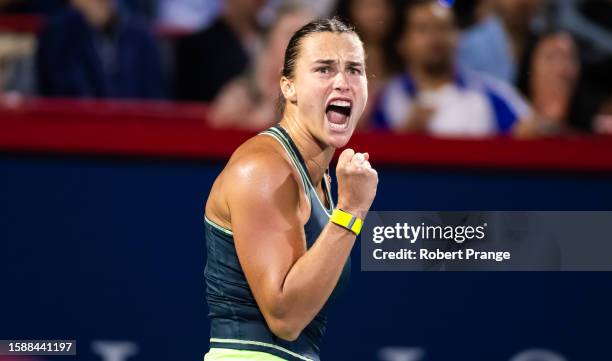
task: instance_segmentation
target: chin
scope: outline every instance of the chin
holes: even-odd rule
[[[350,139],[350,137],[344,137],[332,136],[329,141],[328,144],[332,147],[338,149],[345,147],[348,143]]]

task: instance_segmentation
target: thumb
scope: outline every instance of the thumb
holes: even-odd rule
[[[340,154],[338,161],[339,164],[343,164],[348,163],[350,162],[355,152],[353,149],[347,148]]]

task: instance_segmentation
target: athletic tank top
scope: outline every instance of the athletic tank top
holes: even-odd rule
[[[322,309],[306,327],[295,341],[286,341],[279,338],[270,331],[250,289],[238,259],[231,230],[221,227],[205,217],[205,225],[207,260],[205,269],[206,297],[209,309],[208,315],[211,325],[210,347],[260,351],[268,353],[289,361],[318,361],[322,339],[326,329],[328,305],[345,289],[350,273],[350,256],[345,264],[338,282],[330,297]],[[304,227],[308,249],[312,246],[329,220],[334,206],[330,190],[324,179],[322,184],[330,205],[328,209],[318,196],[308,174],[304,161],[295,144],[284,129],[279,124],[261,133],[272,137],[280,143],[287,153],[292,163],[298,170],[311,205],[311,215]]]

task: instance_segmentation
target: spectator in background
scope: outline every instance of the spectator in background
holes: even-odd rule
[[[258,11],[263,4],[263,0],[226,0],[223,4],[220,17],[209,27],[199,32],[179,40],[176,46],[175,77],[175,87],[176,97],[181,100],[212,101],[224,85],[237,76],[244,72],[252,57],[260,45],[260,32],[256,18]]]
[[[255,58],[254,62],[245,74],[235,79],[225,86],[213,103],[209,115],[210,125],[217,127],[228,127],[261,130],[266,128],[273,124],[277,119],[276,115],[277,99],[279,95],[279,85],[285,50],[293,33],[312,19],[314,15],[303,7],[289,5],[279,9],[278,19],[271,29],[267,37],[265,46]]]
[[[612,94],[607,100],[603,102],[600,108],[595,117],[593,126],[595,133],[600,134],[612,135]]]
[[[393,79],[384,89],[375,114],[375,121],[379,126],[397,131],[427,132],[435,135],[452,136],[481,136],[510,132],[520,119],[528,118],[530,112],[529,108],[512,87],[492,77],[483,76],[471,71],[460,71],[455,65],[455,54],[458,31],[452,11],[433,0],[415,0],[407,5],[403,13],[402,36],[398,46],[400,53],[406,61],[405,73]]]
[[[34,67],[33,55],[35,46],[35,40],[33,35],[27,34],[5,33],[0,33],[0,94],[7,92],[29,95],[34,93],[35,87],[35,80],[33,79]]]
[[[221,0],[156,0],[157,6],[157,24],[162,26],[175,28],[190,31],[197,31],[208,26],[217,17],[221,4]]]
[[[464,29],[468,28],[481,21],[490,14],[489,8],[490,4],[489,0],[456,1],[442,0],[451,4],[459,28]]]
[[[369,100],[364,111],[358,127],[362,129],[368,127],[371,119],[374,106],[381,90],[393,74],[402,70],[398,65],[401,61],[397,58],[393,43],[393,38],[391,32],[394,28],[394,8],[391,0],[340,0],[335,14],[355,27],[363,42],[366,55],[366,69],[368,76],[368,88]]]
[[[552,16],[555,27],[571,33],[578,44],[582,68],[581,77],[571,111],[570,122],[573,128],[585,131],[601,132],[602,126],[601,120],[608,118],[601,116],[601,110],[607,108],[606,103],[612,94],[612,0],[557,0],[551,3]]]
[[[134,18],[125,16],[117,11],[114,0],[71,0],[72,8],[65,11],[50,19],[40,37],[37,55],[38,85],[40,93],[47,96],[91,97],[102,98],[162,98],[166,93],[162,72],[160,56],[154,40],[144,23]]]
[[[538,133],[545,135],[553,135],[569,131],[569,117],[570,108],[579,78],[580,66],[577,47],[571,35],[561,32],[557,32],[542,36],[536,46],[531,62],[528,95],[538,120]]]
[[[490,74],[512,84],[517,84],[519,75],[525,71],[528,66],[535,37],[531,29],[531,25],[541,5],[541,0],[484,0],[483,6],[491,11],[490,15],[485,18],[482,22],[467,30],[460,40],[458,51],[458,61],[461,66]]]
[[[121,6],[123,11],[131,13],[136,14],[149,23],[151,23],[155,16],[157,11],[157,5],[155,1],[149,0],[112,0],[118,3],[117,5]]]

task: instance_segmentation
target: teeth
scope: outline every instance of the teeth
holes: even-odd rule
[[[342,100],[335,100],[331,102],[330,105],[345,107],[350,107],[351,105],[352,104],[348,101]]]
[[[344,130],[344,129],[348,128],[349,123],[348,121],[342,124],[337,124],[329,122],[328,124],[329,124],[332,129],[340,130]]]

